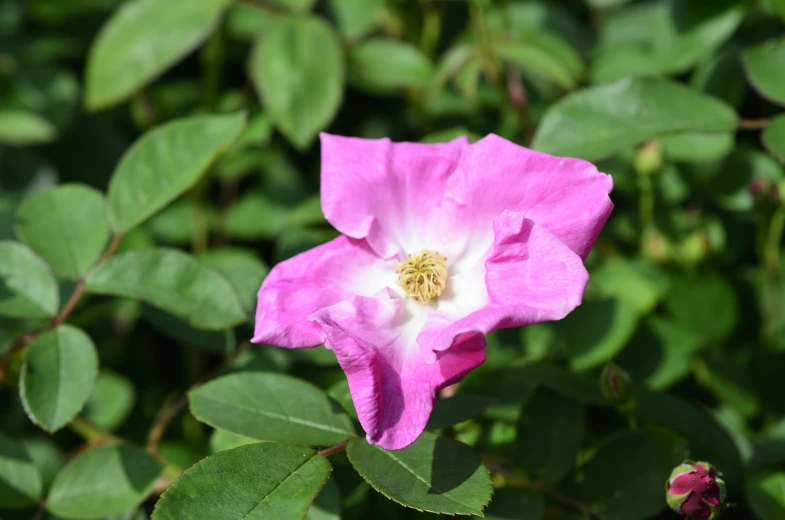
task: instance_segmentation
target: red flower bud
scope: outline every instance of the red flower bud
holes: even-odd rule
[[[715,520],[722,511],[722,507],[725,497],[725,484],[713,466],[705,462],[697,462],[687,461],[674,469],[666,485],[666,499],[669,506],[678,513],[684,514],[689,518]]]

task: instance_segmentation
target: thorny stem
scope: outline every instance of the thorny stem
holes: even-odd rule
[[[74,290],[66,303],[56,317],[51,320],[49,324],[42,328],[18,338],[5,353],[0,361],[0,383],[4,381],[8,373],[8,369],[12,359],[21,349],[35,340],[38,336],[55,328],[64,323],[79,302],[85,291],[85,280],[81,276],[76,282]],[[102,263],[108,259],[116,250],[123,236],[119,234],[114,236],[98,264]]]
[[[317,451],[317,454],[327,457],[336,453],[344,451],[347,447],[351,439],[349,439],[333,446]]]
[[[233,355],[228,358],[222,364],[195,383],[179,398],[161,409],[148,432],[146,444],[146,450],[153,455],[158,455],[160,442],[167,428],[173,419],[185,408],[188,403],[188,394],[206,382],[214,377],[235,360],[240,354],[244,352],[250,347],[250,343],[246,342],[236,349]]]
[[[770,125],[770,119],[738,119],[738,128],[741,130],[759,130],[764,129]]]

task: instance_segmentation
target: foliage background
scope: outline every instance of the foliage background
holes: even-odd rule
[[[237,518],[259,504],[258,516],[307,519],[426,518],[432,515],[398,505],[451,513],[479,513],[490,497],[488,467],[495,490],[485,518],[640,520],[677,517],[665,508],[663,484],[671,468],[686,457],[709,460],[725,473],[732,508],[727,518],[785,519],[785,335],[782,241],[785,146],[785,3],[781,0],[562,0],[558,1],[338,0],[0,0],[0,432],[0,518],[148,518],[159,496],[184,469],[218,451],[169,489],[153,518]],[[325,348],[293,352],[249,345],[254,294],[270,265],[336,236],[318,209],[319,133],[323,130],[338,134],[434,142],[465,134],[474,139],[492,132],[552,154],[584,157],[614,176],[614,212],[587,262],[593,277],[584,304],[564,321],[491,334],[487,362],[437,405],[428,435],[401,456],[409,468],[358,440],[327,458],[295,445],[268,443],[222,451],[258,439],[330,446],[362,431],[353,419],[344,376]],[[631,376],[631,388],[615,401],[600,393],[600,372],[611,359]],[[268,417],[283,398],[285,412],[331,426],[332,434]]]

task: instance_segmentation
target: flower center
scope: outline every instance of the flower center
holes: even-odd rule
[[[410,297],[423,304],[440,296],[446,287],[447,281],[447,258],[437,252],[425,250],[416,255],[409,255],[408,261],[399,263],[397,270],[399,284]]]

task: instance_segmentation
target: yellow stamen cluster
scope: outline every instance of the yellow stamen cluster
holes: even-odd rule
[[[410,297],[423,304],[440,296],[446,287],[447,281],[447,258],[437,252],[425,250],[417,255],[409,255],[408,261],[399,263],[397,270],[399,284]]]

